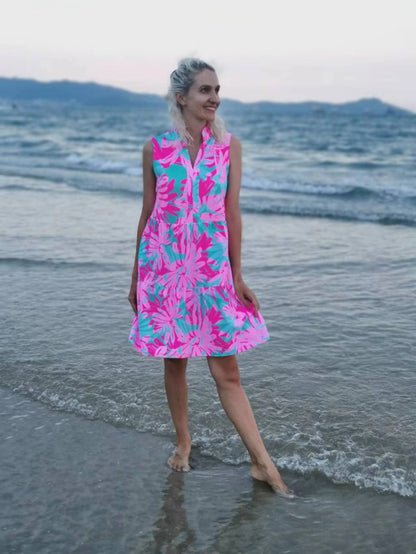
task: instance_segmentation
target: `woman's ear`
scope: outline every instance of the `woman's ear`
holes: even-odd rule
[[[178,104],[183,107],[184,105],[185,107],[186,103],[182,94],[178,93],[175,93],[176,100]]]

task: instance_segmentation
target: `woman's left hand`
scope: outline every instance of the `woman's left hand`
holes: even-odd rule
[[[238,297],[245,307],[253,306],[255,316],[257,316],[259,308],[259,303],[253,291],[251,291],[247,285],[246,285],[242,279],[234,280],[234,286],[236,293]]]

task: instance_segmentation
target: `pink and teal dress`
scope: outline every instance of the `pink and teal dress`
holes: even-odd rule
[[[225,356],[240,353],[271,339],[260,311],[255,317],[253,306],[245,307],[235,293],[228,250],[228,232],[225,213],[225,205],[229,168],[229,156],[231,135],[227,133],[225,143],[218,143],[207,125],[202,132],[203,141],[193,167],[186,146],[176,128],[152,139],[153,147],[153,167],[156,178],[156,199],[152,213],[148,219],[140,241],[138,257],[137,304],[138,311],[133,320],[129,340],[137,351],[146,356],[180,358],[207,356]]]

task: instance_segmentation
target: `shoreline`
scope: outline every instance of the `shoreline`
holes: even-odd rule
[[[199,453],[195,447],[191,453],[193,469],[186,473],[171,471],[166,460],[173,453],[174,441],[168,437],[158,436],[52,409],[39,402],[5,389],[0,389],[2,404],[2,427],[5,455],[1,470],[3,495],[1,551],[7,552],[96,552],[100,554],[119,552],[160,552],[176,544],[177,552],[263,552],[284,549],[289,552],[392,552],[410,552],[416,528],[416,502],[398,495],[358,489],[351,485],[336,485],[323,476],[315,474],[303,476],[278,468],[287,484],[299,497],[289,501],[272,492],[268,485],[251,479],[249,464],[231,465]]]

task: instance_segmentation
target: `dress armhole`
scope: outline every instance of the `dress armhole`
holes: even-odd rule
[[[155,166],[155,161],[157,161],[157,159],[160,159],[160,147],[156,137],[153,137],[149,140],[151,140],[152,150],[152,168],[156,175]]]
[[[152,159],[154,162],[154,158],[155,148],[156,146],[157,148],[158,144],[156,137],[152,137],[151,139],[152,149]]]

